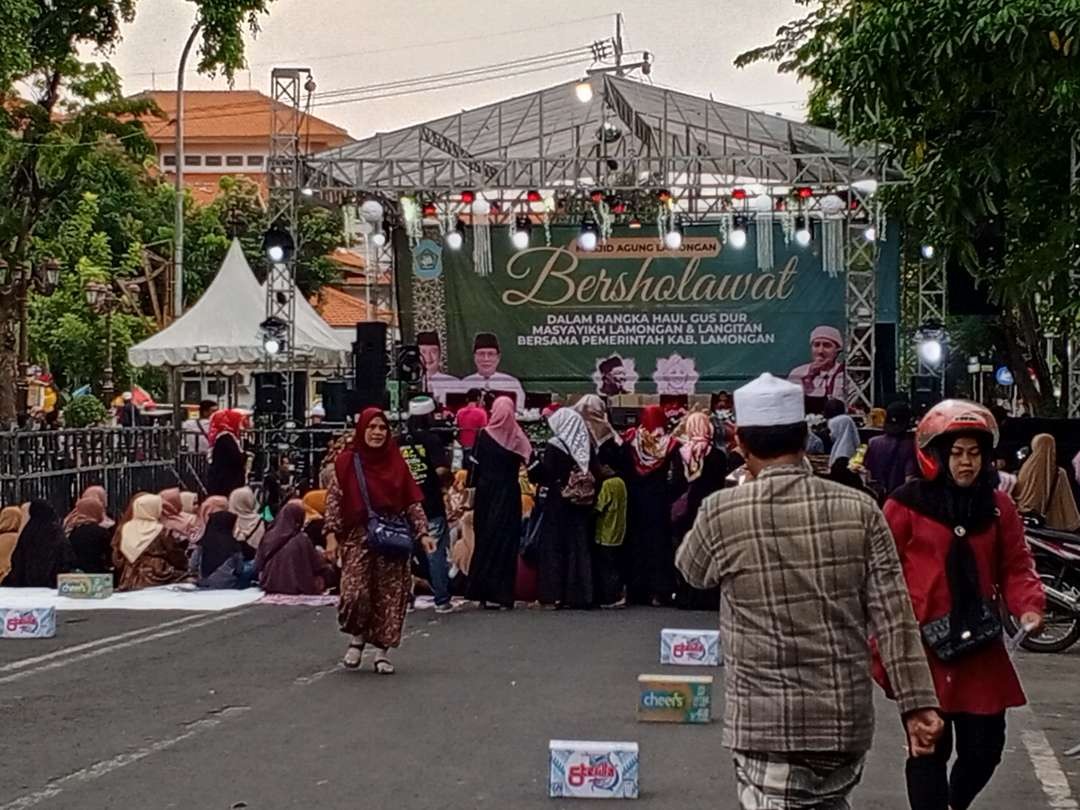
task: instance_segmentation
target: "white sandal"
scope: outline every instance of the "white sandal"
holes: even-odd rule
[[[374,662],[374,670],[377,674],[384,675],[392,675],[395,671],[394,665],[390,660],[385,651],[381,651],[376,654]]]
[[[347,651],[342,662],[344,667],[348,669],[357,669],[361,666],[363,652],[365,645],[364,643],[352,642],[348,645]]]

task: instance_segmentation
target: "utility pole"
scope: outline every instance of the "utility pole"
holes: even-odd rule
[[[616,14],[616,31],[613,43],[616,63],[616,75],[620,77],[624,75],[624,70],[622,64],[624,48],[622,35],[623,23],[623,16],[621,12]]]
[[[178,68],[176,98],[175,153],[175,195],[174,228],[174,297],[173,316],[178,319],[183,313],[184,227],[184,82],[186,63],[191,49],[202,27],[202,20],[197,20],[193,26],[182,52]]]

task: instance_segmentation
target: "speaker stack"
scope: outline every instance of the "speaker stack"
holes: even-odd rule
[[[387,347],[387,326],[386,322],[361,322],[356,325],[356,340],[353,345],[354,369],[354,386],[349,399],[349,410],[355,414],[368,407],[386,408],[388,404],[387,385],[388,364]]]

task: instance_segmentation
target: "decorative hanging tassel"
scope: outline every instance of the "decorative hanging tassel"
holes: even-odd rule
[[[730,210],[725,210],[720,213],[718,224],[718,229],[719,239],[722,245],[728,242],[729,236],[734,227],[734,215]]]
[[[755,217],[755,232],[757,247],[757,268],[762,271],[771,271],[774,266],[774,259],[773,217],[771,212],[767,213],[758,213]]]
[[[410,242],[410,247],[415,247],[422,237],[423,233],[422,215],[420,207],[414,198],[405,196],[400,199],[400,208],[406,232]]]
[[[491,233],[490,215],[491,207],[489,202],[478,197],[472,204],[473,242],[473,250],[474,272],[481,276],[489,276],[492,272]]]
[[[844,217],[829,216],[823,216],[822,256],[823,270],[831,277],[836,278],[844,269],[844,236],[846,223]]]

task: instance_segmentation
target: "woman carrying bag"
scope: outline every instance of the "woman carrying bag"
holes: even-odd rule
[[[966,810],[988,782],[1000,760],[1005,740],[1005,710],[1027,702],[1003,640],[997,594],[1028,632],[1037,633],[1042,627],[1045,598],[1024,539],[1022,522],[1009,496],[994,490],[992,452],[998,437],[997,422],[985,407],[961,400],[946,400],[929,411],[916,430],[917,458],[923,479],[909,482],[894,492],[883,509],[898,547],[916,618],[919,623],[946,728],[932,755],[908,758],[906,768],[909,801],[913,810]],[[879,660],[875,657],[875,677],[888,689]],[[947,768],[954,745],[958,754],[950,775]]]
[[[351,637],[343,663],[349,670],[360,667],[364,646],[370,642],[377,650],[373,668],[380,674],[393,674],[394,668],[388,657],[388,650],[399,645],[411,589],[410,559],[413,535],[419,538],[427,554],[435,551],[436,541],[429,533],[423,507],[423,496],[390,434],[389,422],[381,410],[371,407],[362,412],[351,444],[342,450],[335,460],[335,474],[327,495],[326,530],[339,549],[342,570],[338,614],[340,629]]]

